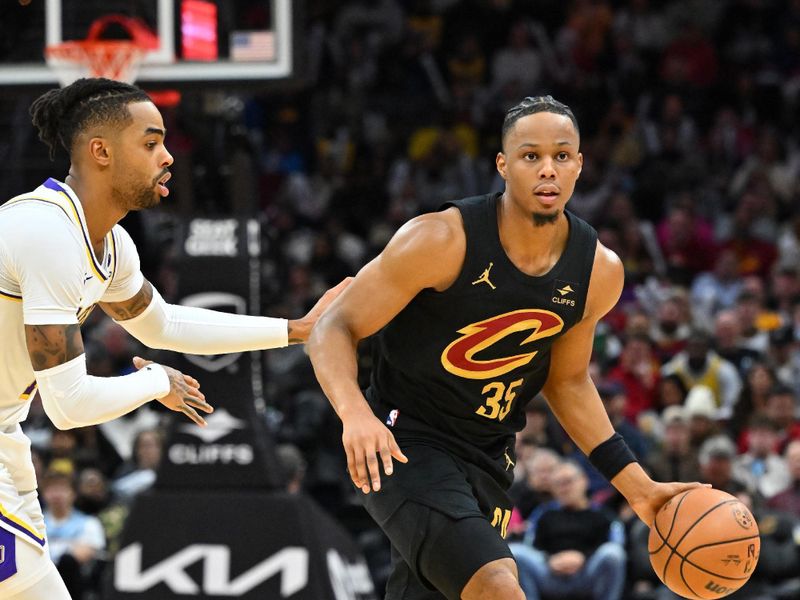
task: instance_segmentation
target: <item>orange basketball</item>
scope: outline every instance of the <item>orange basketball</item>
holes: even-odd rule
[[[755,569],[760,554],[760,541],[758,527],[751,513],[739,500],[727,493],[710,488],[696,488],[677,495],[667,502],[658,512],[650,531],[648,545],[651,563],[660,580],[675,593],[689,599],[714,599],[729,595],[744,585]]]

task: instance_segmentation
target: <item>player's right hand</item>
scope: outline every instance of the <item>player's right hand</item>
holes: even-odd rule
[[[160,365],[166,370],[170,383],[170,393],[157,400],[171,410],[183,413],[200,426],[206,426],[206,421],[199,415],[195,409],[208,413],[213,412],[213,407],[206,402],[204,394],[199,391],[200,384],[196,379],[173,368],[164,365]],[[133,363],[137,370],[153,363],[139,357],[133,357]]]
[[[681,482],[675,482],[665,483],[652,481],[646,492],[638,499],[628,498],[628,503],[640,519],[649,527],[651,527],[655,519],[656,514],[665,503],[673,497],[680,493],[699,487],[711,487],[711,485],[698,482],[687,483]]]
[[[392,432],[367,408],[342,418],[343,428],[343,443],[347,458],[348,471],[354,484],[366,495],[371,491],[379,491],[381,487],[378,454],[385,474],[389,476],[393,471],[392,459],[405,463],[409,461],[396,442]]]

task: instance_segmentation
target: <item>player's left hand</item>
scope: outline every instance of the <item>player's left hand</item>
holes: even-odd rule
[[[213,407],[207,403],[204,395],[199,389],[200,385],[198,381],[192,377],[166,365],[160,364],[167,374],[170,384],[170,392],[157,400],[172,411],[184,413],[189,418],[200,426],[204,428],[207,424],[204,418],[200,416],[197,410],[207,413],[213,412]],[[153,363],[137,356],[133,358],[133,364],[137,369],[141,369]]]
[[[704,484],[697,482],[688,483],[678,482],[665,483],[659,482],[652,482],[652,486],[648,487],[647,491],[638,498],[629,498],[628,501],[631,507],[637,515],[648,527],[652,526],[656,514],[661,507],[670,499],[676,495],[688,490],[700,487],[711,487],[710,484]]]

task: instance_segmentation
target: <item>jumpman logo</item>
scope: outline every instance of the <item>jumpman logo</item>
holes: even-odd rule
[[[504,457],[506,461],[506,471],[507,471],[515,466],[515,462],[511,459],[508,453],[508,448],[506,448],[504,452]]]
[[[476,280],[472,282],[472,285],[476,285],[480,283],[487,283],[493,290],[497,287],[490,282],[489,275],[490,271],[493,266],[493,262],[490,262],[488,267],[483,272],[481,276]]]

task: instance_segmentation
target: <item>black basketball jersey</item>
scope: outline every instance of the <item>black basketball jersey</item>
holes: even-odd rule
[[[529,276],[515,267],[500,244],[497,216],[498,193],[447,203],[443,207],[455,206],[461,211],[466,237],[466,256],[458,279],[445,291],[423,290],[379,333],[370,389],[366,393],[377,416],[388,424],[399,442],[437,445],[494,473],[496,478],[509,483],[514,459],[514,434],[525,426],[524,406],[541,390],[548,376],[551,344],[582,318],[598,237],[592,226],[566,211],[570,233],[563,253],[551,270],[543,276]]]

